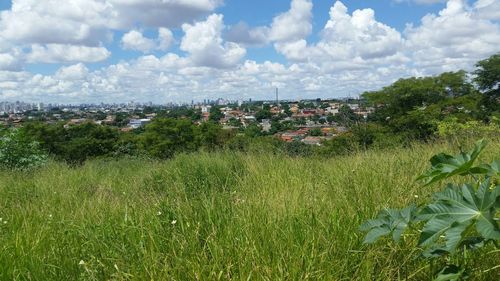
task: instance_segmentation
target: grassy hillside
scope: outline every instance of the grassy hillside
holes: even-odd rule
[[[412,248],[383,242],[370,246],[362,245],[363,235],[358,229],[359,225],[383,207],[401,207],[411,202],[423,202],[439,185],[423,188],[413,180],[429,166],[428,160],[433,154],[443,151],[454,153],[459,149],[445,143],[429,146],[416,146],[411,148],[361,153],[353,156],[328,159],[296,159],[273,155],[249,155],[224,153],[181,155],[170,161],[160,162],[142,160],[92,161],[81,167],[70,167],[56,162],[32,173],[0,171],[0,280],[7,280],[260,280],[406,280],[427,280],[431,269],[411,256]],[[490,269],[500,264],[500,252],[490,249],[477,254],[468,254],[469,267],[474,268],[474,280],[495,280],[500,273],[500,269]],[[490,160],[500,155],[500,141],[489,144],[481,160]],[[405,241],[413,241],[417,237],[405,237]]]

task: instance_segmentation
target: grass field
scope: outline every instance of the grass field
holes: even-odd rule
[[[423,202],[439,185],[421,188],[414,178],[429,167],[428,159],[437,152],[457,153],[458,148],[448,144],[436,144],[428,146],[420,145],[405,149],[370,151],[350,156],[327,159],[296,159],[278,155],[219,153],[203,153],[179,156],[172,160],[163,162],[127,159],[91,161],[80,167],[72,167],[54,162],[32,173],[0,171],[0,280],[348,280],[428,280],[432,269],[422,260],[413,258],[414,247],[382,242],[368,246],[362,244],[363,234],[357,229],[363,221],[373,217],[382,207],[402,207],[411,202]],[[500,252],[492,247],[477,253],[467,253],[466,261],[472,270],[472,280],[499,280]],[[481,159],[488,161],[500,155],[500,140],[489,144]],[[408,236],[403,240],[413,245],[417,238]]]

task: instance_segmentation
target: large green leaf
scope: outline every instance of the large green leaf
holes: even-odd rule
[[[430,160],[432,167],[427,172],[420,176],[417,180],[424,180],[424,186],[455,175],[464,175],[477,173],[482,174],[488,173],[488,169],[485,167],[473,167],[474,162],[485,147],[487,143],[485,140],[481,140],[476,143],[474,149],[468,153],[463,152],[455,156],[442,153],[434,156]]]
[[[456,281],[461,280],[465,272],[465,270],[461,268],[454,265],[447,265],[440,271],[434,281]]]
[[[499,188],[490,189],[490,180],[488,177],[479,187],[477,191],[470,185],[464,185],[460,187],[449,186],[442,192],[436,193],[434,197],[435,201],[427,206],[418,214],[417,218],[426,222],[423,228],[419,241],[419,245],[434,252],[454,252],[465,237],[463,234],[468,229],[475,229],[479,235],[486,240],[500,240],[500,230],[498,224],[495,220],[496,204],[500,197]]]
[[[400,238],[411,222],[411,221],[415,219],[416,209],[416,205],[412,205],[404,209],[399,210],[395,209],[385,209],[379,212],[376,218],[366,222],[360,227],[361,231],[366,231],[368,232],[365,237],[364,243],[369,244],[376,242],[379,238],[387,235],[392,234],[392,239],[397,242],[399,242]]]

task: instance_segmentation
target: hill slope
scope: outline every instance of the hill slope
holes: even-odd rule
[[[383,207],[399,207],[412,202],[421,202],[439,186],[423,188],[413,180],[428,167],[428,160],[433,154],[443,151],[455,153],[458,148],[443,144],[372,152],[330,159],[295,159],[277,155],[250,155],[223,153],[181,155],[170,161],[160,162],[140,160],[92,161],[75,168],[53,163],[33,173],[0,172],[0,279],[71,280],[147,280],[368,280],[427,279],[430,269],[422,262],[411,257],[412,249],[390,243],[371,246],[362,245],[363,234],[358,231],[359,225]],[[500,253],[486,251],[469,257],[477,280],[493,280],[500,272],[490,269],[499,263]],[[500,141],[490,143],[483,157],[485,161],[500,155]]]

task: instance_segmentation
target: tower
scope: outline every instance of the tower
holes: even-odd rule
[[[276,88],[276,105],[279,106],[279,90],[280,89]]]

